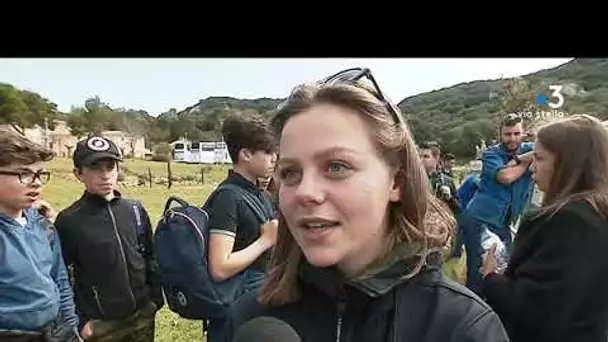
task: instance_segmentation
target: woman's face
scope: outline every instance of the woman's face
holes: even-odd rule
[[[554,162],[555,158],[553,154],[544,148],[540,142],[536,141],[534,151],[534,162],[532,170],[533,170],[533,179],[536,183],[540,191],[547,192],[553,175],[554,169]]]
[[[393,171],[379,155],[374,145],[367,125],[355,112],[338,106],[330,105],[317,105],[306,112],[302,112],[288,120],[282,132],[277,172],[281,185],[279,195],[279,205],[290,231],[309,262],[318,267],[337,265],[347,276],[357,274],[376,258],[385,247],[387,232],[388,203],[400,200],[400,190],[395,185]]]

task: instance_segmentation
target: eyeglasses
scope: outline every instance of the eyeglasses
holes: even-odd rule
[[[0,170],[0,175],[9,175],[18,176],[21,183],[23,184],[30,185],[34,183],[37,178],[41,184],[45,184],[49,181],[50,177],[50,172],[45,170],[41,170],[37,172],[25,171],[12,171]]]
[[[335,84],[353,82],[359,80],[365,77],[371,82],[375,89],[376,95],[386,106],[389,111],[394,117],[397,123],[404,126],[405,120],[400,111],[380,88],[369,68],[362,68],[358,67],[344,70],[328,77],[327,77],[317,83],[322,86],[335,85]]]

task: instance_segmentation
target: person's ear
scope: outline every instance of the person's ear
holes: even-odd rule
[[[249,149],[244,148],[239,151],[240,160],[248,162],[252,160],[253,155],[252,151]]]
[[[83,182],[82,175],[82,169],[77,167],[76,166],[73,170],[73,173],[78,180],[82,182]]]
[[[392,178],[393,180],[391,186],[391,188],[389,194],[389,200],[392,202],[397,202],[401,200],[402,194],[402,187],[404,183],[403,172],[400,171],[402,170],[399,170],[395,172]]]

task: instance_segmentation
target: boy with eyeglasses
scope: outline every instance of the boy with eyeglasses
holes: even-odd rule
[[[80,341],[77,331],[78,320],[74,310],[73,294],[62,256],[60,239],[51,223],[42,216],[36,206],[44,185],[51,178],[45,164],[54,158],[54,153],[12,131],[2,130],[0,134],[0,341],[16,342],[69,341]]]
[[[124,198],[119,191],[115,189],[122,155],[115,143],[103,136],[92,136],[78,142],[73,155],[74,175],[86,186],[82,197],[57,215],[56,225],[62,240],[65,262],[72,271],[75,285],[75,296],[82,337],[88,341],[139,342],[150,342],[154,340],[155,314],[164,304],[160,286],[155,283],[156,262],[154,256],[152,230],[148,214],[139,201]]]

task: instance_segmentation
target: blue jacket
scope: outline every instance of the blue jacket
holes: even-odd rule
[[[73,299],[73,295],[65,265],[62,256],[59,238],[55,230],[48,227],[48,222],[35,210],[30,209],[23,211],[28,223],[24,226],[12,218],[0,213],[0,330],[14,330],[37,331],[60,317],[62,322],[76,328],[78,323]]]
[[[467,176],[465,180],[462,185],[458,188],[458,196],[461,202],[462,209],[466,207],[479,187],[479,176],[475,174],[470,174],[472,175]]]
[[[528,170],[516,181],[510,184],[502,184],[496,179],[497,172],[504,168],[510,159],[509,153],[502,144],[497,144],[489,147],[484,153],[482,159],[482,170],[480,176],[479,188],[469,203],[465,211],[467,215],[471,216],[480,221],[497,228],[503,228],[513,221],[522,213],[523,209],[527,202],[531,187],[531,172]],[[531,151],[534,147],[534,143],[526,142],[521,144],[517,152],[518,155]]]

